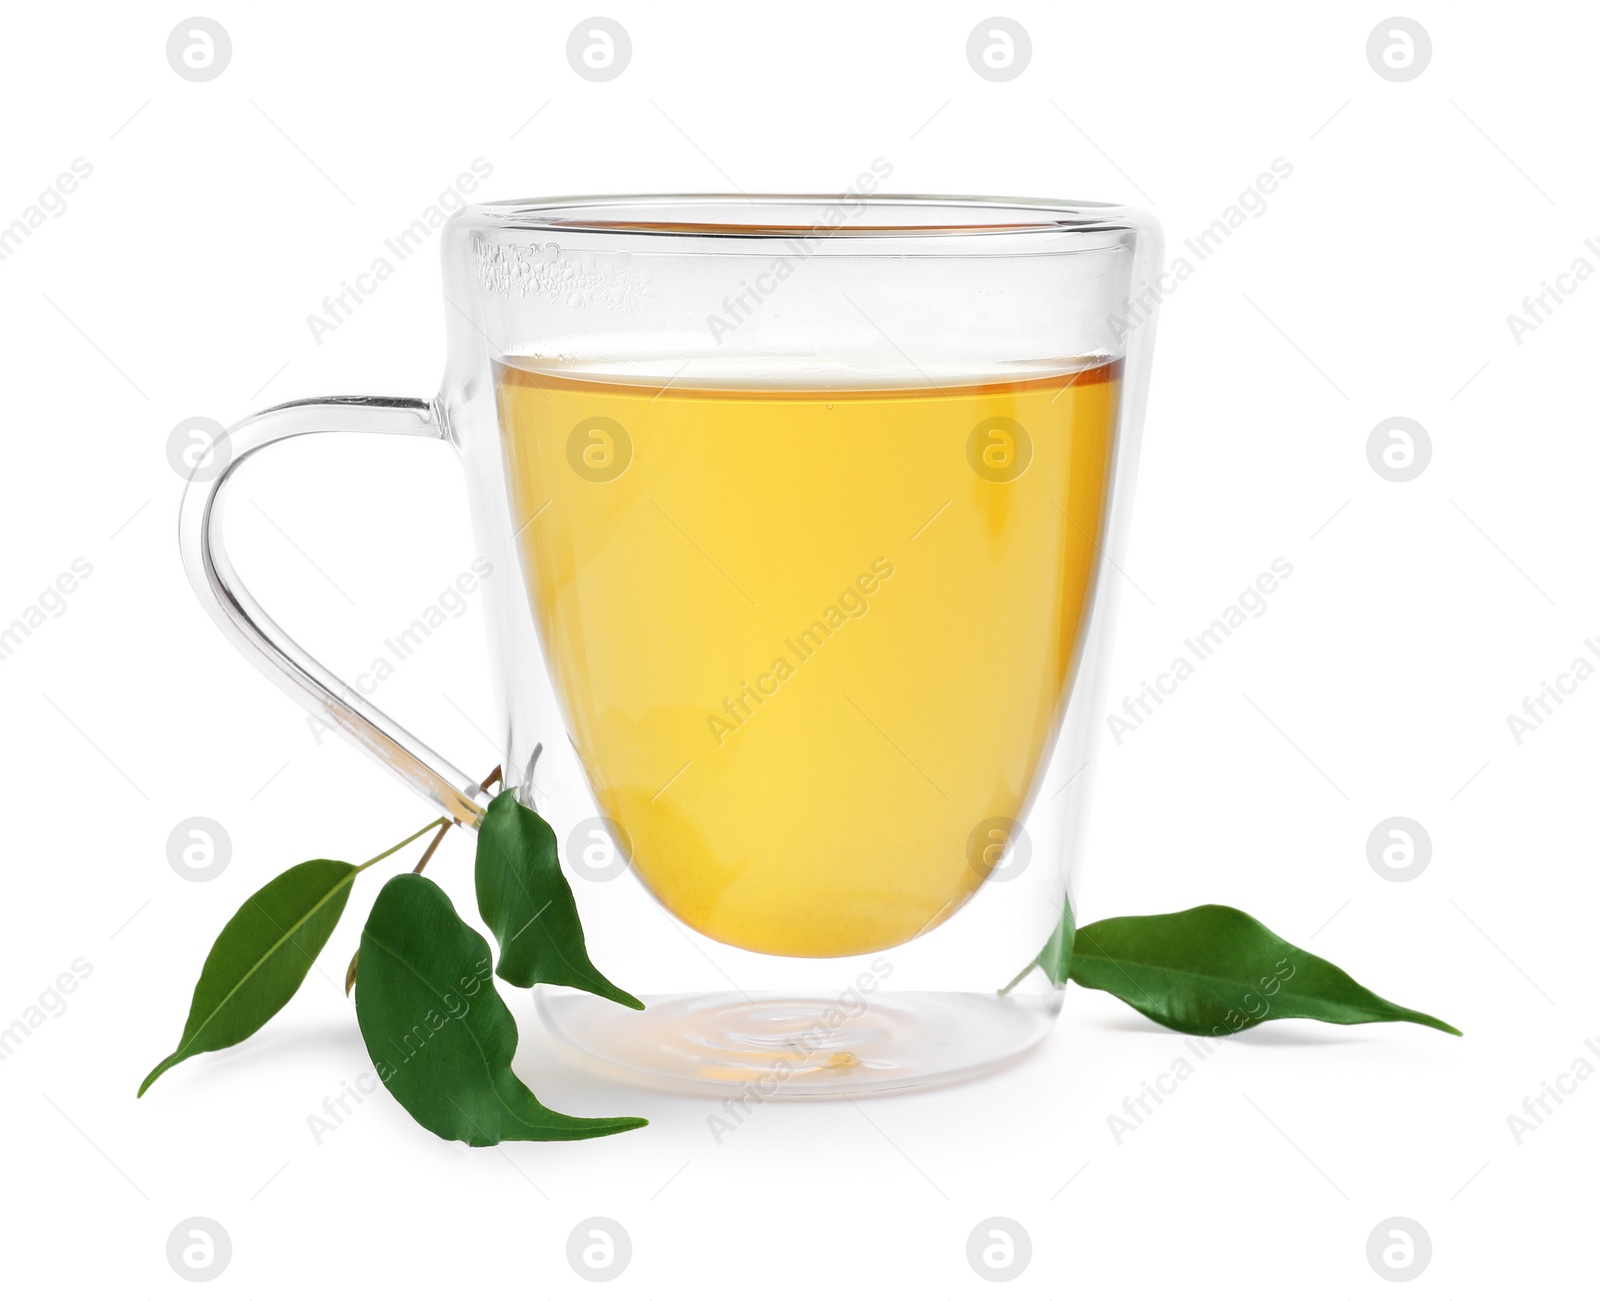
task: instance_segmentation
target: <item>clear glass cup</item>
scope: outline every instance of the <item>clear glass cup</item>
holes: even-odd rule
[[[553,825],[597,965],[648,1004],[642,1013],[560,987],[540,987],[535,1002],[555,1043],[592,1069],[638,1083],[754,1100],[903,1089],[972,1076],[1017,1058],[1048,1033],[1062,993],[1035,960],[1049,942],[1070,947],[1078,847],[1153,341],[1161,233],[1150,216],[1121,206],[1029,200],[852,194],[571,198],[482,204],[455,215],[442,236],[449,353],[440,395],[430,401],[348,396],[284,404],[237,423],[186,491],[180,533],[185,564],[199,597],[237,646],[284,689],[459,821],[477,823],[485,792],[297,645],[252,598],[227,558],[221,525],[231,473],[264,446],[301,434],[349,430],[445,439],[460,452],[481,557],[500,757],[508,785]]]

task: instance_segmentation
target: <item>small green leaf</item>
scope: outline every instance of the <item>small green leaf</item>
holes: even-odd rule
[[[1077,929],[1069,898],[1063,901],[1061,919],[1040,953],[1003,987],[996,991],[999,996],[1006,997],[1025,980],[1035,968],[1040,969],[1055,988],[1062,988],[1067,982]]]
[[[511,1070],[518,1039],[517,1024],[493,985],[489,943],[462,921],[445,893],[429,879],[407,873],[389,880],[381,891],[362,932],[355,998],[359,1027],[380,1079],[416,1121],[442,1138],[484,1147],[506,1140],[575,1140],[621,1132],[645,1125],[641,1117],[577,1118],[545,1108]]]
[[[1063,903],[1063,915],[1061,921],[1037,959],[1037,963],[1056,987],[1063,987],[1068,981],[1075,947],[1077,930],[1069,899]]]
[[[530,987],[537,983],[557,984],[591,992],[637,1010],[645,1005],[602,975],[588,957],[572,890],[559,867],[554,831],[542,817],[519,802],[510,790],[498,794],[489,806],[478,832],[475,872],[476,893],[480,915],[495,936],[501,953],[495,973],[515,986]]]
[[[1284,1018],[1308,1018],[1337,1024],[1406,1021],[1459,1035],[1460,1031],[1438,1019],[1384,1000],[1355,981],[1342,969],[1287,942],[1241,911],[1221,905],[1203,905],[1180,913],[1112,918],[1079,928],[1070,961],[1070,978],[1080,985],[1112,993],[1157,1023],[1183,1033],[1208,1036],[1232,1034],[1262,1021]]]
[[[204,962],[178,1048],[150,1072],[137,1091],[140,1097],[169,1067],[192,1056],[237,1044],[258,1030],[284,1006],[300,986],[342,914],[358,869],[349,863],[320,859],[301,863],[278,876],[250,897],[222,929]]]

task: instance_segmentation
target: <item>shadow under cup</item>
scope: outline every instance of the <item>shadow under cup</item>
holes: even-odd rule
[[[1035,963],[1045,946],[1071,951],[1070,900],[1114,590],[1107,578],[1125,527],[1153,329],[1154,298],[1135,293],[1157,265],[1160,235],[1149,217],[1120,207],[1007,199],[707,197],[490,203],[456,216],[443,235],[450,359],[439,399],[402,419],[454,443],[463,459],[485,584],[502,762],[510,784],[554,826],[596,963],[648,1005],[639,1013],[560,987],[540,987],[536,1003],[556,1042],[592,1069],[660,1087],[791,1098],[913,1087],[975,1074],[1017,1057],[1046,1033],[1060,1006],[1059,974]],[[297,676],[288,685],[454,815],[475,821],[478,788],[290,644],[233,581],[203,589],[227,615],[229,596]],[[227,618],[223,624],[262,661],[271,654]]]

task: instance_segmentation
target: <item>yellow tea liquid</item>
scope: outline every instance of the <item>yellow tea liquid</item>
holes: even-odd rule
[[[603,811],[626,832],[637,872],[669,911],[699,932],[731,945],[771,954],[837,957],[902,944],[950,917],[983,881],[1004,845],[995,820],[1020,818],[1064,709],[1103,526],[1121,364],[1010,382],[874,390],[711,388],[558,376],[515,361],[498,368],[499,400],[515,518],[531,603],[572,737]]]

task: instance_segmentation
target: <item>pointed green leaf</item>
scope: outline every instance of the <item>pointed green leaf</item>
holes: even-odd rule
[[[554,1141],[597,1137],[640,1127],[647,1122],[636,1117],[578,1118],[545,1108],[511,1070],[518,1039],[517,1024],[493,985],[488,942],[464,923],[443,891],[428,878],[407,874],[389,880],[380,893],[362,933],[355,998],[359,1027],[380,1079],[414,1119],[439,1137],[484,1147],[506,1140]]]
[[[1172,914],[1119,917],[1092,923],[1078,930],[1070,962],[1070,978],[1081,986],[1108,991],[1163,1026],[1189,1035],[1228,1035],[1267,1019],[1308,1018],[1340,1025],[1403,1020],[1459,1035],[1460,1031],[1435,1017],[1387,1001],[1356,982],[1342,969],[1287,942],[1243,912],[1221,905],[1205,905]]]
[[[139,1088],[139,1097],[171,1066],[196,1054],[235,1045],[251,1035],[275,1015],[296,992],[340,918],[358,869],[349,863],[318,858],[292,867],[251,896],[223,928],[205,960],[178,1048],[151,1071]]]
[[[501,953],[495,973],[510,983],[526,988],[538,983],[557,984],[591,992],[634,1009],[642,1009],[644,1004],[603,976],[588,957],[573,893],[559,866],[554,831],[544,819],[518,801],[513,791],[504,791],[491,802],[479,829],[475,871],[476,894],[480,914],[494,935]]]

